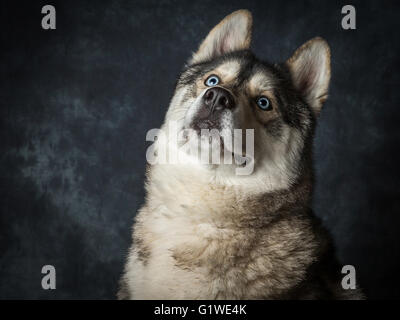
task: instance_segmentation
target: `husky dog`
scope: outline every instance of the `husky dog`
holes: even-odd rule
[[[335,259],[330,237],[313,214],[311,208],[313,178],[312,163],[312,143],[317,118],[327,97],[330,78],[330,49],[322,38],[315,38],[302,45],[285,63],[271,64],[258,60],[249,50],[251,38],[252,16],[247,10],[239,10],[229,15],[213,28],[189,61],[180,76],[162,128],[168,134],[170,122],[177,123],[179,129],[193,129],[196,134],[184,138],[192,141],[199,140],[201,129],[214,129],[231,133],[234,129],[252,129],[254,153],[252,160],[254,167],[250,174],[237,174],[236,169],[243,165],[235,162],[212,165],[202,164],[196,156],[188,155],[186,162],[149,165],[146,187],[147,193],[146,202],[136,216],[133,231],[133,244],[129,252],[118,295],[120,299],[361,299],[359,290],[344,290],[341,286],[341,268]],[[154,142],[156,151],[165,146],[169,153],[186,153],[167,135],[167,139]]]

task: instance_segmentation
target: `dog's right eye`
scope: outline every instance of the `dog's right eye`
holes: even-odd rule
[[[214,86],[218,84],[220,80],[219,80],[218,76],[214,75],[212,75],[208,77],[205,82],[205,85],[210,86],[208,87]]]

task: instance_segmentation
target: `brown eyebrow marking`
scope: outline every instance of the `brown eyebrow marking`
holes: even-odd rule
[[[274,87],[274,82],[272,78],[267,75],[263,72],[258,72],[251,76],[251,77],[248,81],[248,88],[252,96],[258,96],[262,94],[260,93],[267,92],[272,92]]]

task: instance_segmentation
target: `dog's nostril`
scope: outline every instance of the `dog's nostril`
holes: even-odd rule
[[[219,104],[223,106],[227,107],[228,102],[227,98],[223,96],[223,98],[222,96],[219,100]]]
[[[205,95],[205,97],[207,100],[211,100],[213,98],[214,94],[212,90],[208,90]]]

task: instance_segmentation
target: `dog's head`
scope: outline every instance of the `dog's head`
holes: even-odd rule
[[[259,60],[249,51],[251,39],[252,15],[246,10],[239,10],[229,15],[213,28],[185,67],[177,83],[176,90],[166,117],[166,124],[172,121],[177,123],[180,129],[190,129],[195,133],[185,137],[191,141],[199,141],[202,130],[214,130],[230,135],[236,129],[242,129],[241,139],[237,139],[243,148],[243,155],[250,142],[253,146],[255,154],[250,157],[254,168],[247,179],[255,179],[260,183],[270,185],[270,189],[277,189],[287,186],[295,180],[311,153],[310,147],[316,118],[326,98],[330,76],[330,52],[327,44],[322,38],[315,38],[302,45],[286,62],[279,64],[271,64]],[[231,169],[244,164],[226,164],[222,163],[208,168],[231,181],[237,172]],[[254,141],[248,142],[245,133],[245,129],[252,129]],[[225,146],[230,152],[235,153],[233,149]]]

